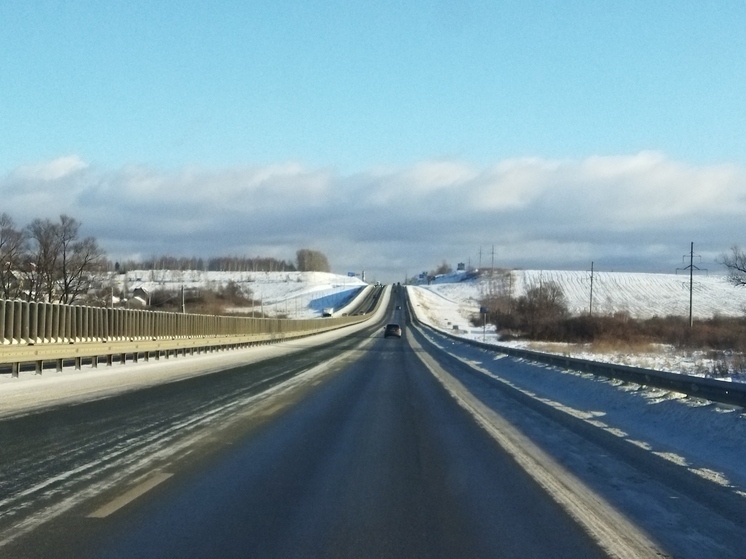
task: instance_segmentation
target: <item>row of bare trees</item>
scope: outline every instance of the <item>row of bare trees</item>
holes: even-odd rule
[[[303,271],[315,271],[330,272],[330,266],[326,255],[319,251],[308,249],[299,249],[296,254],[296,263],[271,257],[252,257],[231,256],[213,257],[205,259],[198,257],[175,257],[166,255],[154,257],[139,261],[129,260],[115,266],[116,271],[123,272],[130,270],[161,270],[198,271],[241,272],[280,272]]]
[[[269,257],[255,257],[227,256],[206,258],[196,257],[178,257],[164,255],[151,257],[143,260],[129,260],[121,262],[115,269],[120,272],[131,270],[159,270],[196,271],[236,272],[282,271],[280,272],[297,270],[292,262]]]
[[[62,214],[57,222],[47,219],[35,219],[25,227],[18,227],[8,214],[2,213],[0,217],[0,298],[9,299],[21,298],[32,301],[46,301],[71,304],[87,293],[94,279],[94,274],[107,265],[105,254],[93,237],[80,237],[81,223],[72,217]]]

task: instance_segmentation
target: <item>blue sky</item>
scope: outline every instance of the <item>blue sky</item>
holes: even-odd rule
[[[340,269],[366,266],[355,244],[381,237],[365,250],[383,276],[476,255],[480,245],[500,245],[505,265],[576,267],[588,258],[608,262],[608,267],[667,270],[672,262],[659,263],[662,254],[686,252],[689,240],[702,243],[713,257],[740,241],[737,217],[746,196],[743,179],[746,162],[746,2],[676,1],[491,1],[267,2],[25,1],[5,0],[0,6],[0,195],[1,209],[22,224],[32,217],[65,211],[79,218],[113,255],[150,254],[162,250],[191,254],[198,252],[282,252],[309,244],[326,252]],[[278,237],[247,229],[247,241],[236,243],[235,232],[219,228],[226,219],[221,204],[199,203],[203,225],[180,231],[181,243],[149,220],[141,224],[134,207],[125,223],[148,231],[149,246],[91,215],[91,188],[161,200],[150,188],[198,191],[206,185],[236,198],[267,176],[279,177],[285,195],[266,211],[287,228]],[[615,187],[633,178],[648,191],[695,198],[700,202],[668,222],[665,235],[653,215],[640,224],[639,216],[652,206],[644,195],[623,206],[629,215],[618,217],[623,234],[583,225],[604,212],[586,202],[613,203]],[[355,216],[359,231],[327,235],[299,219],[305,206],[331,226],[351,227],[330,214],[331,198],[347,199],[365,183],[373,201]],[[413,204],[436,211],[425,195],[451,199],[450,217],[413,219],[395,198],[381,205],[392,184],[423,193]],[[534,192],[509,210],[489,198],[496,195],[474,177],[500,177],[499,193]],[[382,229],[424,227],[430,236],[411,235],[406,243],[378,232],[370,219],[383,220]],[[497,172],[517,161],[534,161],[526,175],[540,183],[528,189],[525,179]],[[571,227],[547,218],[546,191],[559,197],[553,210],[573,217]],[[727,216],[708,210],[703,221],[698,209],[728,205]],[[306,192],[309,176],[323,183],[323,191]],[[483,194],[483,205],[462,203],[474,191]],[[197,211],[164,202],[163,212]],[[44,206],[29,192],[46,191]],[[702,188],[714,194],[700,200]],[[63,195],[78,192],[73,202]]]

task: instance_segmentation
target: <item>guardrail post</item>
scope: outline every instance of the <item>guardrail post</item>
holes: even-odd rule
[[[38,307],[39,303],[34,302],[27,303],[28,316],[26,328],[27,328],[26,341],[28,344],[33,345],[37,343],[38,339],[37,332],[38,334]]]
[[[6,326],[5,328],[6,312],[6,301],[0,299],[0,345],[7,344],[5,334]]]
[[[51,340],[60,344],[63,340],[63,331],[64,315],[62,305],[58,304],[52,304],[52,325]]]
[[[90,307],[79,307],[81,315],[81,340],[87,342],[91,341],[90,322],[89,320],[90,316]]]
[[[43,343],[50,343],[52,340],[53,312],[54,305],[50,303],[45,303],[44,310],[44,324]]]
[[[131,312],[128,308],[123,311],[123,335],[125,340],[132,340],[131,329]]]
[[[16,315],[17,302],[9,302],[6,308],[6,338],[9,344],[18,343],[17,336],[16,322],[15,313]]]
[[[73,334],[72,327],[72,320],[73,310],[70,306],[66,305],[62,305],[63,315],[63,341],[67,343],[73,343],[74,341],[72,334]]]
[[[30,333],[30,307],[29,303],[21,303],[22,314],[21,317],[21,335],[22,341],[29,345],[30,339],[29,340]]]
[[[36,322],[34,329],[33,338],[35,339],[35,343],[46,343],[46,320],[47,306],[50,304],[46,302],[41,302],[37,304],[36,315]]]
[[[76,306],[67,305],[68,333],[68,343],[74,344],[77,340],[77,317]]]
[[[118,308],[116,309],[110,309],[110,320],[109,341],[118,341],[120,332],[119,331],[119,317],[122,310]]]
[[[84,315],[82,307],[78,306],[74,306],[75,314],[75,341],[78,342],[84,341],[83,320]]]

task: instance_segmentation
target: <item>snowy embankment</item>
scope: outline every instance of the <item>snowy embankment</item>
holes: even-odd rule
[[[421,285],[409,288],[412,302],[422,321],[437,328],[463,337],[492,343],[562,354],[585,359],[702,376],[711,370],[714,361],[701,352],[687,352],[668,347],[659,347],[649,353],[633,352],[593,353],[587,347],[575,345],[521,342],[500,342],[492,325],[485,330],[471,325],[470,319],[478,314],[481,299],[497,288],[498,280],[484,277],[477,280],[459,281],[459,276],[455,274],[443,278],[431,285]],[[596,272],[594,276],[593,289],[594,315],[625,312],[634,318],[675,315],[689,316],[689,278],[682,275],[603,272]],[[562,288],[570,311],[575,314],[588,312],[590,301],[590,274],[585,272],[561,271],[513,271],[511,278],[504,282],[515,298],[523,295],[528,287],[553,280]],[[693,302],[693,315],[697,318],[709,318],[715,316],[742,316],[746,307],[746,289],[733,287],[724,277],[694,277]]]
[[[676,557],[710,557],[733,556],[726,554],[712,555],[708,540],[718,541],[717,530],[722,529],[722,524],[710,510],[693,505],[701,495],[676,494],[675,485],[667,486],[652,482],[620,456],[649,454],[652,461],[665,460],[676,478],[679,470],[696,476],[712,487],[714,495],[723,491],[746,505],[746,416],[741,409],[688,397],[680,394],[516,359],[449,338],[428,334],[444,349],[478,372],[493,379],[494,384],[483,385],[473,376],[457,371],[453,373],[474,395],[512,423],[532,440],[641,527],[672,542]],[[602,451],[586,438],[560,435],[535,418],[532,407],[518,404],[494,386],[504,385],[555,410],[587,425],[590,430],[597,430],[619,439],[618,454]],[[687,514],[682,516],[678,507],[685,507]]]
[[[159,270],[133,270],[123,274],[114,276],[114,286],[123,291],[131,294],[138,287],[150,293],[158,290],[177,291],[183,287],[187,289],[218,289],[233,282],[247,295],[256,301],[256,306],[234,309],[235,312],[248,313],[254,311],[269,316],[283,315],[292,318],[315,318],[321,316],[322,309],[328,307],[338,308],[345,304],[356,292],[367,284],[358,278],[323,272],[223,272]]]

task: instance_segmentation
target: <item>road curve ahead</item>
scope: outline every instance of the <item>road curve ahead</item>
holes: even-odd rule
[[[83,478],[78,485],[59,484],[56,494],[68,492],[61,501],[43,493],[32,505],[17,500],[13,514],[19,525],[25,525],[18,509],[27,506],[30,516],[44,515],[44,498],[60,506],[58,514],[16,536],[6,525],[2,557],[182,557],[325,557],[554,557],[606,557],[608,550],[568,508],[485,430],[421,360],[422,346],[408,344],[406,327],[403,339],[383,339],[380,330],[359,334],[327,354],[322,351],[305,355],[305,361],[282,362],[214,377],[210,384],[223,385],[219,391],[198,380],[180,382],[97,403],[57,409],[0,423],[0,435],[14,420],[13,428],[30,434],[54,427],[54,438],[73,440],[84,432],[88,446],[79,441],[82,453],[112,453],[114,449],[94,450],[111,438],[126,449],[128,441],[115,439],[116,426],[104,420],[94,421],[87,414],[114,414],[124,430],[132,427],[133,445],[144,439],[156,441],[151,460],[138,460],[136,480],[106,485],[72,459],[64,472],[32,463],[33,451],[27,450],[25,466],[46,471],[30,477],[25,490],[7,471],[4,485],[17,494],[44,483],[44,477]],[[247,388],[256,375],[280,379],[261,388]],[[191,418],[196,423],[187,442],[181,431]],[[211,421],[200,423],[189,413],[213,414]],[[273,395],[262,400],[255,396],[271,384]],[[179,446],[180,451],[160,455],[171,446]],[[295,386],[284,391],[279,381]],[[13,438],[21,454],[22,443]],[[3,457],[12,463],[9,450]]]

